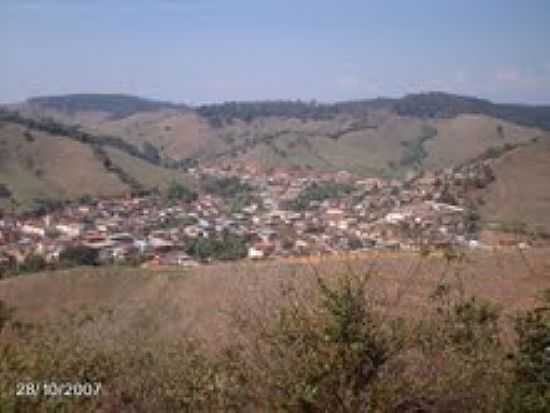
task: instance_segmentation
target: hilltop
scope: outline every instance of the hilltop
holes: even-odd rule
[[[72,94],[60,96],[47,96],[30,98],[26,103],[29,107],[43,108],[73,114],[80,112],[100,112],[108,114],[112,118],[123,118],[139,112],[144,112],[166,110],[186,110],[186,105],[177,105],[169,102],[159,101],[128,95],[119,94]]]

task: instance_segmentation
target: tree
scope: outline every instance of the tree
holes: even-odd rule
[[[11,197],[11,192],[5,184],[1,184],[0,182],[0,198],[7,198]]]
[[[202,237],[192,240],[185,251],[191,256],[199,260],[204,261],[211,259],[224,261],[237,260],[246,257],[247,253],[247,241],[242,237],[228,233],[223,233],[221,238],[206,238]]]
[[[173,181],[170,185],[168,189],[167,194],[168,199],[174,200],[178,200],[186,202],[191,202],[197,199],[197,194],[189,189],[179,182]]]
[[[43,256],[35,254],[31,254],[26,257],[23,263],[18,268],[19,272],[25,273],[29,273],[38,272],[47,269],[47,263]]]
[[[148,141],[143,144],[143,154],[145,158],[149,161],[154,164],[160,164],[161,160],[161,156],[158,149],[153,145],[149,142]]]
[[[81,245],[67,247],[60,255],[60,261],[64,264],[71,266],[76,265],[84,265],[93,266],[98,265],[98,259],[99,255],[98,250],[88,247]]]

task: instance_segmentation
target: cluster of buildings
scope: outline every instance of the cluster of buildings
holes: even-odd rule
[[[0,265],[7,260],[22,262],[30,254],[42,255],[48,262],[56,262],[63,250],[71,246],[82,245],[98,250],[101,262],[127,262],[133,260],[149,264],[191,266],[200,264],[187,253],[189,244],[199,237],[211,238],[230,233],[246,239],[249,259],[314,255],[355,250],[382,249],[405,250],[460,245],[472,248],[482,247],[477,238],[477,217],[469,195],[494,180],[489,163],[478,163],[460,169],[415,175],[404,181],[356,177],[347,172],[321,173],[298,171],[277,171],[267,174],[258,171],[252,166],[232,167],[228,165],[206,168],[196,168],[190,171],[199,180],[205,176],[222,178],[236,176],[254,190],[252,201],[236,210],[229,200],[202,192],[192,203],[169,201],[159,195],[136,198],[111,199],[67,207],[39,217],[4,216],[0,221]],[[341,198],[312,201],[306,210],[296,211],[285,207],[314,182],[321,185],[327,181],[350,185],[355,189]]]

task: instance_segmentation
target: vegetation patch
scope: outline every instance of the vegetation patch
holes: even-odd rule
[[[168,199],[186,202],[192,202],[197,199],[197,194],[189,189],[181,183],[174,181],[172,181],[167,191],[167,195]]]
[[[246,239],[237,235],[225,232],[219,237],[199,237],[192,240],[186,247],[186,251],[189,255],[202,262],[207,262],[212,260],[227,261],[237,260],[246,257],[248,252]]]
[[[543,293],[539,306],[515,316],[514,342],[507,345],[499,308],[464,293],[460,286],[442,281],[427,300],[427,311],[421,320],[388,316],[386,301],[371,288],[372,272],[361,273],[345,272],[331,275],[327,280],[315,274],[304,289],[291,282],[281,286],[279,304],[260,311],[242,307],[229,313],[234,329],[232,339],[213,352],[202,341],[190,338],[167,340],[127,333],[115,343],[106,343],[97,325],[109,326],[116,315],[106,309],[96,312],[85,311],[55,324],[30,325],[17,320],[17,312],[0,301],[0,411],[176,411],[205,412],[278,411],[304,413],[317,412],[371,412],[375,413],[430,412],[542,413],[550,410],[550,358],[548,354],[550,335],[550,292]],[[60,382],[100,384],[100,390],[95,397],[17,397],[14,385],[21,383]]]
[[[202,188],[207,192],[225,198],[232,198],[238,195],[251,192],[253,188],[248,184],[243,182],[237,177],[223,177],[205,176],[202,181]]]
[[[299,194],[297,198],[289,203],[288,208],[298,211],[309,209],[312,201],[321,202],[330,199],[337,199],[351,194],[356,189],[351,185],[338,183],[329,181],[320,183],[315,182],[311,184]]]
[[[421,134],[414,140],[410,142],[406,141],[401,142],[405,149],[399,162],[401,167],[413,167],[420,168],[424,159],[428,156],[428,154],[424,147],[425,142],[434,138],[437,134],[437,129],[424,124]]]
[[[0,183],[0,198],[10,198],[12,195],[11,191],[9,189],[6,184]]]

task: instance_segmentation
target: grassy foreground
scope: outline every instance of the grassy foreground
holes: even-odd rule
[[[64,411],[69,412],[235,411],[338,412],[548,412],[550,408],[550,295],[546,256],[504,255],[492,258],[449,254],[439,258],[388,257],[317,263],[312,266],[275,263],[244,266],[223,266],[191,271],[155,274],[126,269],[96,270],[39,275],[3,281],[0,286],[0,412]],[[102,383],[99,395],[74,397],[16,396],[17,383],[43,382]]]

